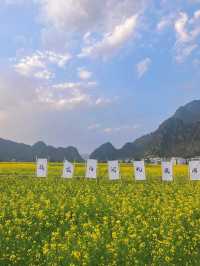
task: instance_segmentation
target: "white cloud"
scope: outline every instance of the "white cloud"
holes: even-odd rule
[[[200,19],[200,10],[196,10],[198,11],[195,11],[194,15],[194,19]]]
[[[158,32],[162,32],[169,27],[173,25],[174,21],[174,15],[173,13],[167,16],[162,17],[160,21],[158,22],[157,26],[157,30]]]
[[[89,82],[91,81],[83,81],[79,82],[68,82],[60,83],[49,86],[45,86],[41,87],[36,90],[37,96],[38,101],[42,104],[57,110],[68,109],[73,109],[78,106],[99,107],[104,107],[111,104],[116,101],[116,97],[112,100],[107,98],[101,97],[96,96],[91,93],[90,89],[96,87],[97,83],[95,81]]]
[[[142,10],[144,7],[145,0],[138,1],[134,0],[126,0],[122,1],[114,0],[101,0],[103,1],[96,0],[90,1],[92,0],[41,0],[36,2],[38,3],[41,11],[41,19],[46,26],[56,27],[59,30],[64,30],[68,29],[68,32],[83,32],[84,34],[87,32],[107,31],[112,29],[116,25],[121,23],[123,19],[129,17],[135,13]]]
[[[94,81],[89,82],[91,81],[86,82],[88,81],[84,82],[66,82],[53,85],[51,86],[54,88],[61,90],[70,90],[77,89],[81,90],[82,89],[87,89],[96,87],[97,83]]]
[[[78,77],[82,80],[87,80],[91,78],[92,76],[92,72],[89,71],[84,68],[78,68]]]
[[[42,60],[42,59],[38,54],[34,54],[34,55],[23,58],[14,66],[16,71],[22,75],[27,76],[31,75],[36,69],[43,69],[45,68],[45,64]]]
[[[157,29],[158,31],[162,31],[170,25],[170,21],[164,18],[157,24]]]
[[[150,58],[148,57],[139,62],[136,66],[136,68],[138,76],[139,79],[143,77],[146,72],[148,71],[150,66],[152,62]]]
[[[93,57],[97,57],[99,56],[106,57],[111,55],[123,46],[134,34],[135,33],[138,19],[138,18],[137,14],[126,19],[123,23],[116,26],[112,32],[108,33],[105,34],[102,40],[94,43],[93,45],[84,47],[82,50],[81,54],[78,56],[83,57],[88,57],[86,56]]]
[[[189,38],[189,35],[186,29],[187,24],[189,19],[187,14],[182,12],[179,14],[179,18],[175,21],[175,25],[174,25],[176,33],[177,33],[177,37],[180,42],[187,42]]]
[[[102,11],[103,1],[91,1],[85,0],[87,1],[75,0],[42,0],[38,1],[40,5],[41,9],[41,15],[43,22],[56,28],[59,30],[64,30],[67,28],[73,31],[81,30],[88,27],[91,23],[97,21]]]
[[[16,72],[24,76],[29,77],[34,77],[40,79],[50,79],[54,77],[54,75],[51,71],[47,70],[49,65],[54,65],[60,68],[61,68],[65,67],[66,63],[71,59],[71,55],[69,54],[58,54],[51,51],[47,51],[43,52],[39,51],[36,51],[35,53],[30,56],[26,56],[26,57],[20,59],[14,66]]]
[[[141,126],[139,124],[131,125],[125,125],[110,127],[104,127],[106,126],[102,123],[93,123],[88,126],[88,130],[96,133],[102,133],[106,134],[106,135],[123,133],[124,134],[130,132],[128,133],[134,132],[140,128]]]
[[[71,55],[69,53],[61,54],[56,53],[51,51],[47,51],[45,54],[46,60],[53,64],[54,64],[61,68],[65,67],[66,63],[71,59]]]
[[[126,23],[132,23],[131,18],[138,16],[141,17],[147,7],[149,2],[146,0],[125,0],[121,1],[117,0],[69,0],[36,0],[40,14],[39,21],[43,27],[41,31],[43,44],[49,49],[56,49],[60,51],[65,51],[66,47],[70,47],[71,49],[76,51],[80,49],[82,55],[89,55],[93,53],[93,49],[99,53],[104,53],[104,51],[119,46],[129,38],[123,35],[127,33],[120,33],[120,26],[126,26]],[[124,37],[124,40],[118,40]],[[79,40],[82,36],[82,41]]]
[[[178,11],[178,5],[175,5],[168,15],[163,16],[157,25],[157,31],[162,33],[165,29],[172,26],[176,36],[176,42],[174,47],[175,53],[175,57],[177,62],[180,63],[184,62],[186,58],[193,54],[193,53],[199,46],[198,37],[199,39],[200,33],[200,10],[198,10],[194,11],[193,15],[189,16],[186,12],[182,11],[182,12]],[[195,1],[191,1],[191,5],[195,3]]]
[[[41,70],[43,71],[39,71],[35,73],[34,72],[34,77],[38,79],[46,80],[50,80],[50,79],[54,78],[54,74],[51,72],[47,70]]]
[[[123,126],[115,127],[111,127],[103,128],[102,131],[107,134],[110,134],[117,133],[125,131],[126,132],[128,131],[133,132],[139,128],[140,128],[140,125],[121,125]]]
[[[189,45],[181,46],[177,46],[177,49],[176,60],[179,64],[180,63],[184,62],[185,59],[192,54],[193,51],[198,48],[198,45],[196,44],[187,44]]]
[[[90,97],[86,92],[82,91],[77,88],[77,89],[62,91],[63,92],[59,91],[58,92],[59,88],[57,90],[55,85],[54,88],[50,87],[51,88],[41,88],[37,90],[38,99],[40,103],[45,104],[49,107],[50,107],[57,110],[68,109],[72,109],[83,104],[88,104],[90,101]]]
[[[179,63],[183,62],[186,58],[192,54],[192,52],[198,48],[198,38],[200,35],[200,10],[196,10],[191,18],[185,13],[183,12],[179,13],[179,14],[174,24],[174,28],[176,33],[176,43],[175,47],[176,53],[176,59]]]
[[[104,107],[114,103],[118,101],[119,97],[117,96],[116,96],[112,99],[102,97],[98,97],[95,101],[95,105],[100,107]]]

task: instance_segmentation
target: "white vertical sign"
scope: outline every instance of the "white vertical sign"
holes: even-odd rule
[[[66,160],[65,162],[64,160],[63,171],[62,177],[65,178],[72,178],[74,173],[74,165]]]
[[[108,165],[109,179],[112,180],[118,180],[119,178],[119,165],[118,161],[110,161],[109,160]]]
[[[200,161],[190,161],[189,163],[190,179],[194,181],[196,180],[200,180]]]
[[[47,177],[47,170],[48,160],[46,159],[37,159],[37,172],[36,170],[37,177]]]
[[[134,164],[135,176],[135,180],[139,181],[143,181],[146,180],[145,167],[144,161],[135,161]]]
[[[87,160],[87,165],[86,174],[86,178],[96,179],[97,177],[97,160],[96,160],[91,159]]]
[[[173,162],[162,162],[162,180],[165,181],[173,181]]]

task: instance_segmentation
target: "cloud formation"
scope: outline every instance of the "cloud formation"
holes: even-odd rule
[[[92,76],[92,72],[91,72],[86,69],[82,67],[80,68],[78,68],[78,77],[82,80],[89,80]]]
[[[176,56],[176,60],[179,62],[183,62],[186,58],[192,54],[192,52],[198,48],[198,38],[200,35],[200,10],[196,10],[191,18],[189,17],[187,13],[184,12],[180,12],[174,24],[174,28],[176,33],[176,43],[175,47],[177,55]]]
[[[42,21],[48,26],[55,27],[59,30],[64,30],[69,29],[69,31],[73,32],[77,31],[86,33],[87,32],[107,32],[114,28],[117,25],[121,24],[124,19],[130,17],[135,13],[142,10],[146,1],[143,0],[139,2],[134,0],[126,0],[122,1],[114,0],[104,0],[100,1],[96,0],[91,1],[89,0],[57,0],[56,2],[53,0],[39,0],[38,3],[42,17]]]
[[[40,52],[42,51],[36,51],[35,53],[30,56],[27,56],[23,58],[20,58],[14,66],[15,71],[21,75],[28,77],[32,77],[40,79],[50,79],[54,77],[54,74],[50,71],[49,71],[47,66],[52,65],[56,66],[60,68],[64,68],[67,62],[71,59],[71,55],[67,53],[65,54],[60,54],[50,51]]]
[[[0,0],[1,13],[0,22],[1,43],[0,62],[2,69],[0,76],[0,89],[1,97],[0,120],[2,124],[0,135],[28,142],[42,138],[52,144],[57,144],[60,139],[69,143],[93,148],[105,141],[113,141],[118,145],[138,137],[138,132],[130,126],[121,125],[132,125],[133,119],[136,124],[144,123],[146,132],[141,130],[140,135],[150,131],[160,122],[157,110],[163,110],[164,106],[162,100],[157,98],[161,89],[166,102],[168,97],[172,109],[171,98],[179,105],[184,96],[184,101],[196,96],[190,94],[187,98],[174,88],[174,79],[179,87],[185,86],[184,82],[190,84],[190,78],[194,79],[193,83],[198,84],[199,77],[194,78],[195,73],[199,74],[199,54],[200,20],[199,0],[173,1],[164,0],[160,1],[150,0],[101,0]],[[158,99],[156,114],[151,116],[147,110],[148,102]],[[153,70],[149,79],[144,78],[150,69],[153,61]],[[28,132],[22,132],[21,128],[29,124]],[[136,70],[133,73],[133,64]]]
[[[96,42],[90,46],[87,46],[83,48],[81,54],[78,56],[83,57],[88,57],[86,56],[93,57],[101,57],[106,58],[106,57],[111,55],[117,51],[119,49],[134,35],[136,29],[138,18],[137,14],[133,16],[128,18],[121,24],[116,26],[112,32],[104,34],[102,40]]]
[[[136,66],[137,74],[139,79],[141,79],[149,69],[151,65],[152,61],[149,57],[148,57],[144,59],[139,62]]]

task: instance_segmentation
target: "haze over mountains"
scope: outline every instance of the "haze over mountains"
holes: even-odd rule
[[[93,152],[89,157],[100,160],[129,159],[133,158],[138,159],[150,156],[169,157],[175,156],[188,157],[196,156],[200,155],[200,100],[196,100],[191,102],[184,106],[179,108],[172,117],[163,122],[156,131],[152,133],[139,138],[133,142],[125,144],[121,149],[117,149],[110,143],[104,144]]]
[[[116,149],[111,143],[106,143],[101,146],[91,153],[90,158],[99,160],[100,161],[120,159],[140,159],[140,158],[156,156],[161,157],[171,157],[175,156],[186,157],[200,156],[200,99],[189,103],[184,106],[179,108],[172,117],[163,122],[156,131],[137,139],[133,142],[127,143],[120,149]],[[72,147],[63,148],[61,147],[57,148],[47,145],[43,142],[38,142],[33,145],[32,146],[3,139],[0,139],[0,161],[9,161],[13,160],[20,161],[34,161],[38,157],[42,157],[47,158],[52,161],[62,161],[66,159],[70,161],[82,161],[83,159],[76,148]]]

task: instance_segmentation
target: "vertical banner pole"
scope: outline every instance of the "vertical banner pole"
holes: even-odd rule
[[[119,161],[119,175],[121,183],[122,185],[122,181],[121,168],[121,163]]]
[[[83,176],[84,180],[85,181],[86,181],[86,177],[87,167],[87,163],[85,159],[85,167],[84,178]]]
[[[97,160],[96,169],[96,182],[98,185],[98,173],[99,167],[98,166],[98,162]]]
[[[65,166],[65,158],[64,156],[63,164],[61,170],[61,175],[63,179],[65,168],[64,170]]]
[[[171,159],[172,169],[172,173],[173,183],[175,183],[175,166],[172,161]]]
[[[73,170],[71,179],[73,182],[75,174],[75,169],[74,160],[72,163],[72,172]]]
[[[35,177],[37,177],[37,156],[36,156],[35,169]]]
[[[134,160],[132,163],[133,167],[133,172],[134,178],[134,182],[136,185],[136,178],[135,169],[135,165]]]
[[[73,175],[75,180],[77,180],[77,176],[75,174],[76,168],[76,164],[77,164],[75,160],[74,163],[74,175]]]
[[[188,173],[188,177],[189,179],[188,180],[190,185],[191,183],[190,170],[190,164],[188,162],[188,170],[187,168]]]

